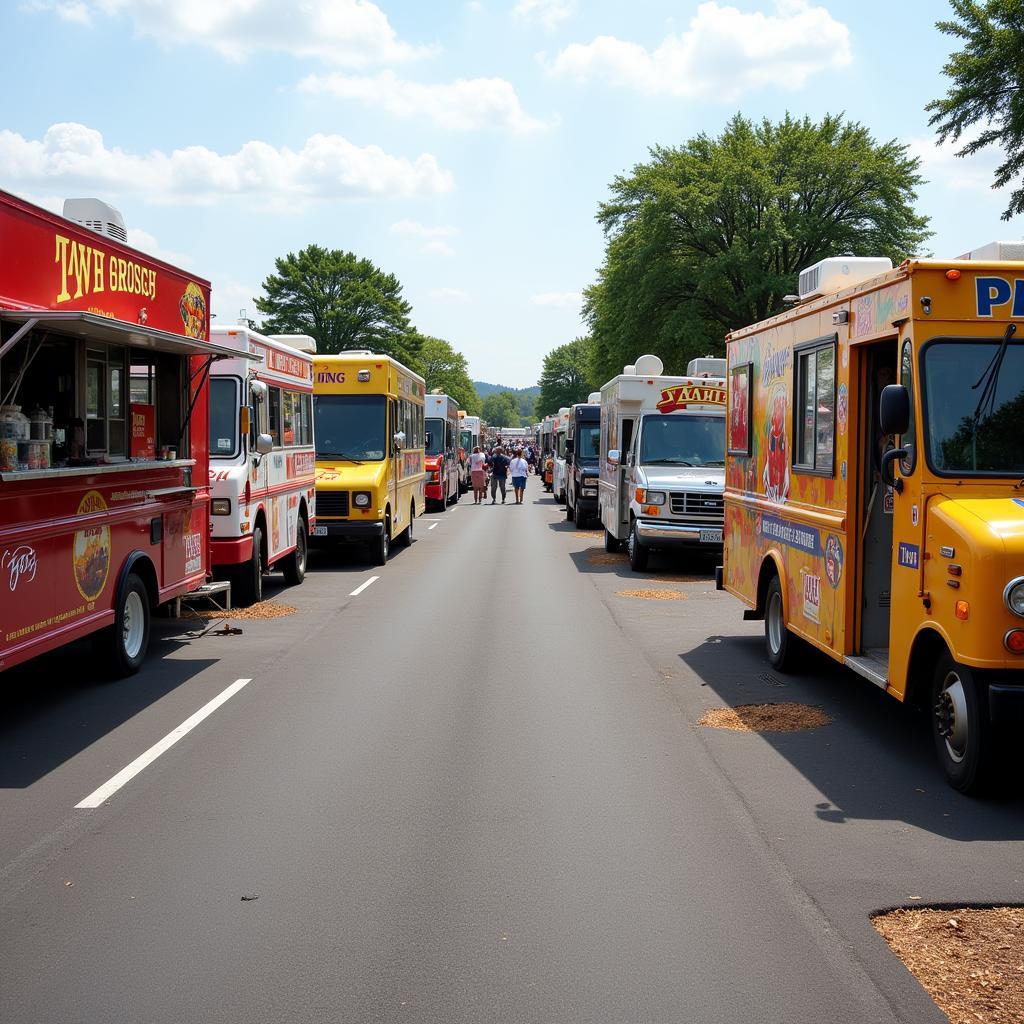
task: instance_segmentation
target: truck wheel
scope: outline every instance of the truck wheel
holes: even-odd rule
[[[785,623],[784,604],[780,579],[775,574],[768,585],[765,607],[765,632],[767,656],[771,665],[781,671],[785,671],[792,666],[795,650],[798,646],[798,639],[791,634]]]
[[[296,542],[295,550],[282,562],[283,573],[286,583],[292,586],[302,584],[306,571],[308,547],[308,529],[305,518],[300,516],[297,523]]]
[[[605,528],[604,535],[604,547],[606,552],[611,553],[616,553],[621,551],[621,542],[616,538]]]
[[[371,563],[377,566],[381,566],[385,565],[389,556],[390,542],[390,530],[391,528],[390,517],[387,517],[383,525],[383,529],[381,535],[369,543]]]
[[[100,641],[104,647],[103,656],[111,675],[117,679],[136,674],[144,659],[148,648],[150,632],[150,603],[149,594],[142,580],[133,572],[127,576],[117,599],[114,625],[100,635]]]
[[[630,567],[634,571],[641,572],[646,570],[649,557],[649,549],[641,543],[637,536],[636,521],[632,521],[627,543]]]
[[[981,691],[970,668],[956,662],[947,652],[938,660],[932,685],[932,734],[937,755],[950,786],[964,793],[977,793],[983,791],[990,779],[993,756],[993,738]]]
[[[235,604],[245,607],[262,601],[264,568],[263,559],[262,528],[258,525],[252,530],[252,553],[249,561],[238,566],[232,581],[232,598]]]
[[[411,545],[413,538],[415,511],[415,503],[411,505],[408,525],[404,531],[396,538],[395,542],[397,546],[407,547]]]

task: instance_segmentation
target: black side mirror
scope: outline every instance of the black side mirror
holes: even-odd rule
[[[574,440],[566,440],[566,452],[567,456],[574,453]]]
[[[888,435],[902,435],[907,431],[910,421],[910,398],[906,387],[899,384],[892,384],[883,388],[880,398],[880,417],[881,433]]]

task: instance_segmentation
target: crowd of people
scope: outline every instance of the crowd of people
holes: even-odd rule
[[[500,490],[502,504],[506,503],[507,485],[510,477],[514,496],[514,503],[518,505],[523,503],[527,481],[530,472],[537,471],[537,456],[532,444],[520,447],[503,446],[499,441],[485,450],[480,446],[475,447],[469,457],[469,463],[475,504],[484,504],[489,484],[492,505],[497,503],[497,495]]]

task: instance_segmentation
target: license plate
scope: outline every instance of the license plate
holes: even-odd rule
[[[324,537],[328,536],[328,528],[325,526],[318,525],[313,527],[313,536],[320,537]]]
[[[723,535],[722,530],[718,529],[701,529],[699,532],[699,539],[701,543],[722,543]]]

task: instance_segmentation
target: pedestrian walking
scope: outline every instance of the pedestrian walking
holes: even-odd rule
[[[474,504],[481,504],[485,498],[487,486],[486,479],[486,457],[478,445],[469,456],[469,461],[474,499]]]
[[[521,452],[517,452],[516,457],[512,459],[509,467],[511,475],[515,498],[515,503],[520,506],[523,502],[529,469],[529,465]]]
[[[500,446],[496,447],[489,461],[491,473],[490,491],[491,495],[491,504],[495,504],[497,493],[500,487],[503,505],[506,500],[506,482],[508,473],[509,459],[504,455]]]

